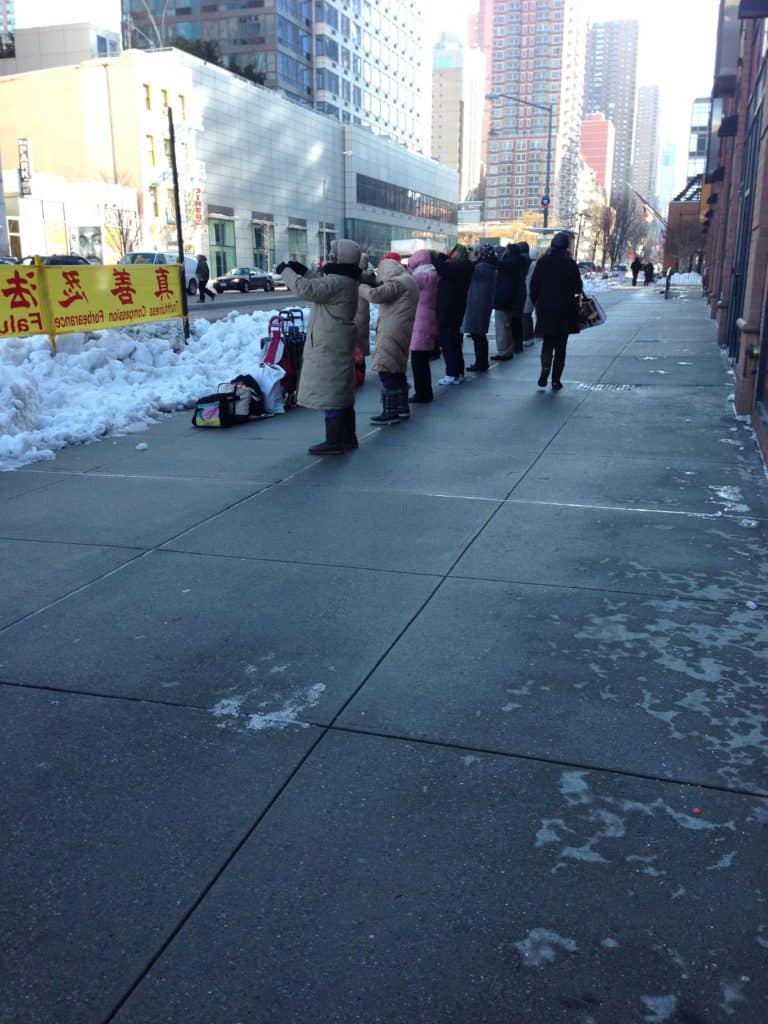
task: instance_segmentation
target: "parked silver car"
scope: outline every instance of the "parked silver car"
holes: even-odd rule
[[[178,253],[170,252],[162,252],[138,251],[127,253],[118,261],[119,265],[154,265],[158,264],[173,265],[178,261]],[[198,281],[196,273],[197,261],[195,257],[190,255],[184,255],[184,267],[187,291],[190,296],[197,294],[198,288]]]

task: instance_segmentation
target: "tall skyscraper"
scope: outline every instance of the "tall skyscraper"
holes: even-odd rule
[[[635,131],[633,168],[633,186],[652,204],[657,203],[657,170],[659,155],[659,89],[657,85],[639,86],[637,100],[637,113]]]
[[[657,190],[659,201],[659,209],[664,212],[673,196],[679,192],[682,185],[678,180],[676,171],[677,153],[677,146],[673,143],[666,143],[662,146]]]
[[[15,0],[0,0],[0,46],[3,52],[11,45],[11,40],[15,31]]]
[[[711,97],[701,97],[694,100],[692,110],[687,169],[687,181],[705,172],[709,139],[709,125],[712,102]]]
[[[228,69],[250,76],[263,76],[264,85],[282,91],[287,97],[348,124],[362,125],[417,150],[423,147],[423,130],[417,97],[422,75],[423,19],[417,4],[395,4],[382,0],[264,0],[259,10],[238,0],[168,7],[167,0],[122,0],[125,46],[144,48],[171,44],[179,37],[199,46],[213,47],[218,58]]]
[[[460,199],[466,200],[479,183],[482,157],[481,151],[482,119],[484,104],[484,59],[480,50],[465,48],[457,37],[443,34],[433,49],[431,153],[432,158],[460,173]]]
[[[587,114],[581,126],[581,154],[584,160],[595,173],[597,186],[604,190],[606,196],[610,196],[612,186],[615,131],[613,124],[600,113]]]
[[[614,124],[615,132],[612,203],[616,201],[631,179],[636,90],[638,45],[638,23],[635,19],[596,23],[590,26],[587,53],[585,91],[585,113],[601,112]]]
[[[524,212],[542,210],[541,201],[547,191],[547,163],[550,167],[549,202],[549,226],[571,226],[575,224],[586,33],[581,0],[480,0],[478,15],[478,42],[486,56],[486,92],[499,97],[489,102],[487,112],[485,214],[487,220],[518,219]],[[550,139],[550,106],[552,131]]]

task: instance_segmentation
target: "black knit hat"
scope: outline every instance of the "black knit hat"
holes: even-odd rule
[[[570,245],[570,236],[565,232],[557,232],[552,238],[551,243],[551,248],[558,250],[567,250]]]

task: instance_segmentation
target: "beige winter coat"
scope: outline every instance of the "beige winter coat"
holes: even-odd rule
[[[358,283],[353,278],[339,274],[329,273],[301,277],[287,266],[282,272],[281,277],[292,292],[312,303],[308,322],[298,394],[298,404],[309,408],[329,410],[353,407],[355,399],[354,350],[358,340],[358,331],[355,321],[358,299]]]
[[[357,312],[355,318],[359,333],[358,343],[364,356],[370,355],[370,304],[360,291],[358,301]],[[375,280],[375,275],[373,271],[368,269],[363,269],[361,278],[361,282],[368,284]]]
[[[371,302],[379,304],[379,315],[376,331],[372,367],[375,372],[405,373],[407,367],[410,339],[419,296],[418,286],[406,269],[398,261],[383,259],[377,269],[378,287],[374,288],[364,284],[360,284],[360,293]]]

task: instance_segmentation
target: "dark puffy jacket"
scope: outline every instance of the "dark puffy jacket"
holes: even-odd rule
[[[448,327],[461,328],[473,272],[473,265],[465,259],[439,259],[435,265],[439,278],[437,293],[436,313],[438,327]]]
[[[530,283],[530,295],[536,311],[536,336],[560,336],[579,332],[578,309],[578,298],[582,289],[582,281],[576,262],[565,252],[550,249],[537,259]]]
[[[506,252],[497,266],[498,272],[493,303],[493,308],[508,312],[514,316],[522,315],[526,295],[525,280],[528,264],[531,260],[524,261],[517,246],[512,245],[510,252]]]

